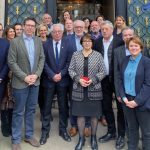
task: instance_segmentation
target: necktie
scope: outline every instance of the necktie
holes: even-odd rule
[[[58,42],[56,42],[55,47],[55,55],[56,65],[60,64],[59,63],[59,59],[58,48]]]

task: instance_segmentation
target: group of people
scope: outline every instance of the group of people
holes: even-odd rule
[[[57,96],[59,115],[59,134],[65,141],[70,142],[72,137],[79,133],[79,139],[74,150],[82,150],[84,145],[86,136],[91,136],[91,150],[98,150],[98,142],[103,143],[116,139],[116,149],[122,149],[125,145],[125,135],[127,135],[128,143],[128,150],[137,150],[139,139],[139,129],[141,130],[142,144],[144,150],[150,150],[150,122],[149,118],[150,112],[150,61],[148,53],[139,37],[135,35],[134,30],[126,25],[124,18],[117,15],[114,26],[110,21],[104,19],[102,15],[98,16],[94,21],[87,17],[82,20],[73,20],[69,12],[64,11],[61,22],[54,24],[52,18],[49,14],[43,14],[42,23],[37,26],[37,21],[33,18],[29,17],[24,20],[23,24],[17,23],[13,26],[5,27],[4,32],[2,24],[0,24],[0,103],[3,104],[4,98],[8,89],[8,80],[11,86],[11,94],[14,104],[9,126],[11,130],[3,130],[2,132],[5,137],[11,135],[12,145],[12,150],[21,150],[22,130],[22,123],[24,118],[25,130],[25,136],[24,141],[35,147],[38,147],[46,143],[51,129],[51,121],[53,120],[52,111],[52,105],[55,94]],[[39,103],[42,124],[40,141],[34,138],[34,125],[36,106]],[[97,130],[98,122],[100,118],[105,118],[107,125],[107,133],[99,138],[97,143],[97,138],[96,134]],[[116,99],[117,113],[117,130],[116,127],[112,103]],[[67,132],[68,121],[68,117],[72,128]],[[5,118],[1,117],[1,123],[4,127]]]

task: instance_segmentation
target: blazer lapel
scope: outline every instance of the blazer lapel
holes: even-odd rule
[[[59,64],[61,64],[63,56],[64,50],[64,40],[62,38],[60,50],[59,60]]]
[[[54,62],[55,66],[56,65],[55,61],[56,63],[54,51],[55,49],[53,45],[53,41],[51,39],[48,45],[49,45],[49,49],[48,47],[49,50],[48,51],[49,59],[53,60],[51,61]]]
[[[35,70],[35,66],[36,66],[38,60],[37,57],[37,53],[38,49],[37,45],[38,45],[37,39],[38,38],[34,37],[34,65],[33,70]]]

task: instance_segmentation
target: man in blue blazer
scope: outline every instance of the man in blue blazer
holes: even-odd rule
[[[71,139],[67,132],[66,128],[67,128],[68,111],[67,92],[67,87],[69,84],[69,80],[68,69],[70,60],[68,40],[66,38],[62,38],[63,34],[64,28],[62,24],[53,24],[51,28],[52,32],[51,30],[52,39],[50,39],[45,43],[44,44],[44,49],[46,60],[45,59],[44,72],[43,78],[44,96],[43,112],[42,123],[42,133],[41,137],[40,142],[41,145],[45,144],[49,136],[50,128],[50,114],[52,107],[52,103],[54,96],[55,92],[57,95],[58,102],[59,108],[59,135],[66,141],[71,141]]]
[[[8,70],[7,59],[8,51],[9,47],[9,43],[6,39],[0,38],[0,104],[1,102],[1,101],[4,95],[4,93],[6,86],[7,81],[6,81],[9,69]]]

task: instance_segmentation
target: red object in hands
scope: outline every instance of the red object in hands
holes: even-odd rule
[[[89,77],[81,76],[81,79],[85,79],[83,80],[88,81],[91,79]]]

